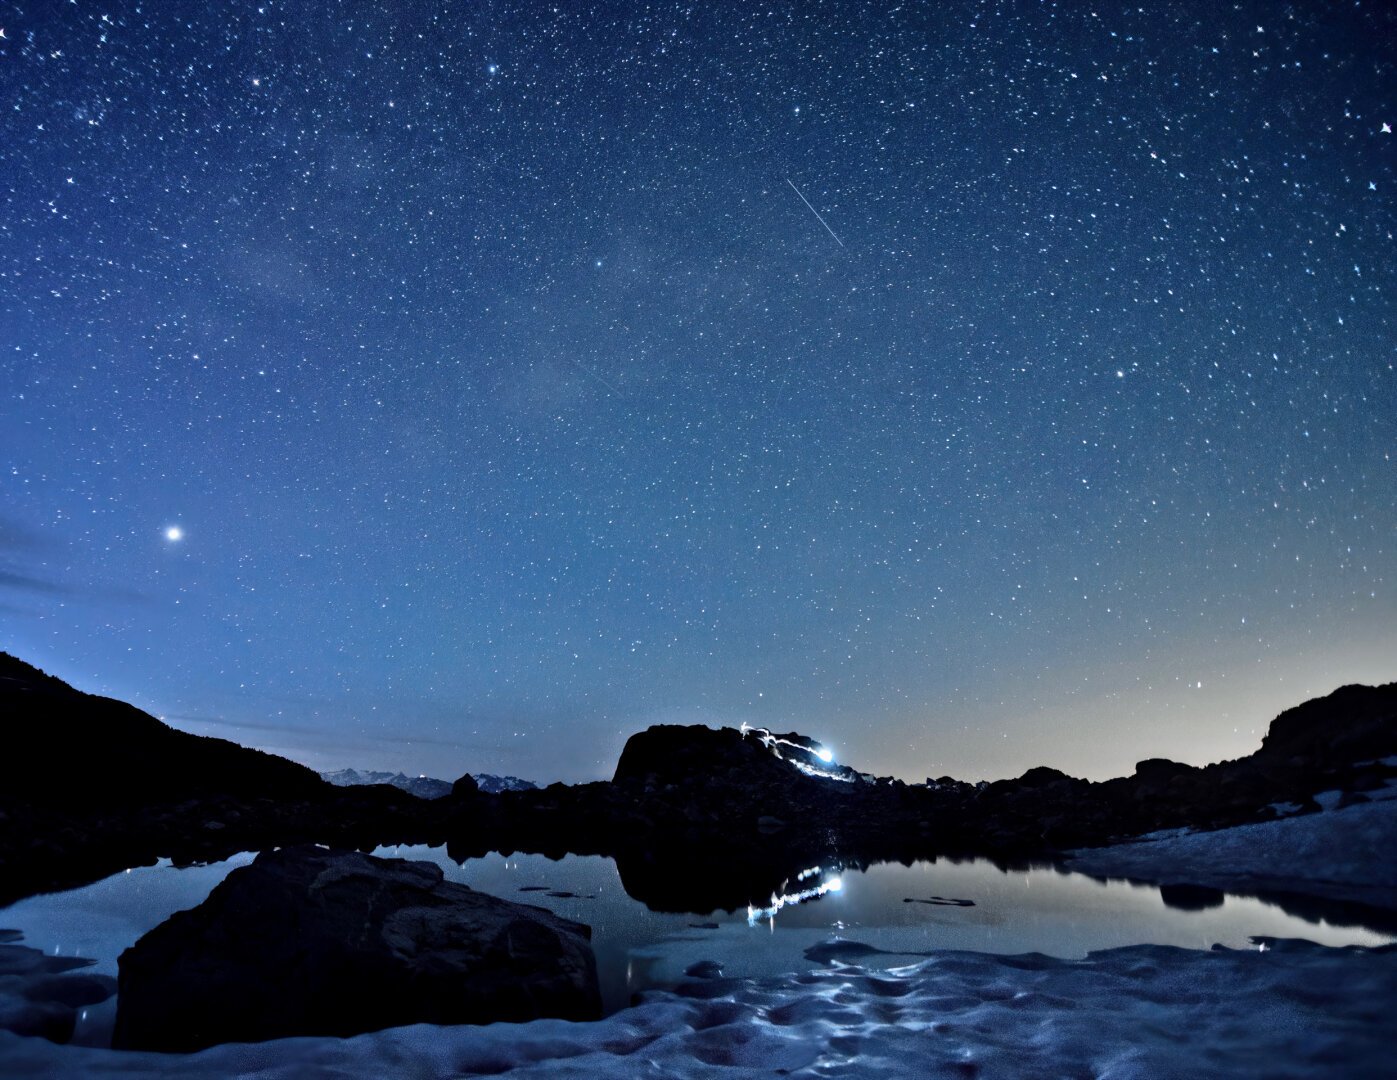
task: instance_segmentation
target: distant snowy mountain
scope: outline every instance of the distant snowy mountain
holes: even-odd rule
[[[344,787],[379,784],[387,784],[424,799],[435,799],[449,794],[452,787],[450,782],[423,776],[410,777],[400,772],[395,774],[384,771],[369,771],[346,768],[341,770],[321,773],[322,779],[336,786]]]
[[[370,771],[346,768],[335,771],[321,772],[320,777],[333,785],[342,787],[377,784],[388,784],[423,799],[436,799],[451,793],[452,782],[424,776],[410,777],[400,772]],[[491,774],[473,774],[480,791],[490,793],[505,791],[520,791],[537,789],[537,784],[511,776],[499,776]]]
[[[486,793],[497,793],[507,791],[520,791],[537,790],[539,785],[534,782],[511,776],[500,776],[493,774],[472,774],[478,785],[480,791]]]

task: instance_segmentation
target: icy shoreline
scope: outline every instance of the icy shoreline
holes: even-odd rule
[[[1397,947],[1334,949],[1302,942],[1261,940],[1257,950],[1195,951],[1163,946],[1131,946],[1068,962],[1036,954],[1009,957],[947,951],[912,967],[876,972],[849,965],[780,979],[698,981],[675,993],[654,993],[632,1008],[593,1024],[557,1021],[446,1028],[418,1025],[346,1039],[304,1038],[220,1046],[189,1056],[73,1048],[0,1032],[0,1062],[7,1077],[119,1076],[264,1078],[501,1075],[514,1077],[939,1076],[1150,1078],[1211,1076],[1377,1077],[1390,1065],[1393,1001],[1397,999]]]
[[[1072,852],[1064,868],[1102,878],[1121,878],[1148,884],[1187,883],[1234,893],[1291,893],[1397,911],[1397,862],[1390,853],[1397,851],[1397,799],[1388,798],[1338,809],[1210,832],[1176,835]]]

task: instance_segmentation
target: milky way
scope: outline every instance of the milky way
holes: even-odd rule
[[[1347,682],[1397,678],[1397,374],[1394,370],[1394,17],[1378,3],[1101,6],[1017,2],[912,4],[110,3],[0,3],[0,645],[91,691],[125,697],[186,729],[272,749],[320,767],[398,768],[451,778],[467,768],[570,781],[606,774],[627,734],[659,720],[807,732],[857,767],[902,776],[1007,776],[1039,762],[1099,778],[1153,755],[1200,762],[1249,752],[1277,709]]]

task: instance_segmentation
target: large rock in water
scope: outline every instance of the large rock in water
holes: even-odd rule
[[[114,1047],[190,1051],[219,1043],[313,1034],[348,1035],[417,1022],[446,1024],[525,1021],[537,1018],[593,1019],[601,1015],[601,1002],[589,929],[538,908],[505,901],[447,881],[437,865],[301,846],[262,854],[250,865],[233,871],[199,907],[174,915],[121,954]]]

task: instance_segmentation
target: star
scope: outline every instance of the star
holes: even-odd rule
[[[182,528],[176,525],[170,525],[164,531],[164,535],[166,540],[172,543],[180,542],[184,536]]]

